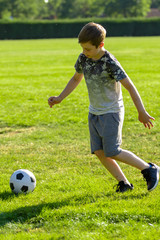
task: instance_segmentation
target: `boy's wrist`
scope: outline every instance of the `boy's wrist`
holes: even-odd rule
[[[139,115],[145,113],[147,111],[144,109],[139,109],[138,111]]]
[[[63,100],[63,96],[62,98],[61,93],[58,97],[60,102]]]

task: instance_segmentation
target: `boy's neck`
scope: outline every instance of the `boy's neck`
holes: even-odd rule
[[[106,52],[105,48],[101,48],[100,52],[97,54],[98,55],[93,58],[91,58],[92,60],[96,61],[100,59],[105,53]]]

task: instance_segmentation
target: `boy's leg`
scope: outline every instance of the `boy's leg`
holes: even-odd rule
[[[105,167],[112,175],[118,182],[123,181],[125,182],[123,183],[130,184],[129,182],[122,171],[120,167],[116,162],[116,161],[109,157],[107,157],[104,155],[104,151],[102,150],[98,150],[94,152],[97,157],[98,157],[101,162]]]
[[[131,152],[124,150],[122,150],[118,155],[111,157],[114,159],[125,163],[135,167],[141,170],[141,172],[146,180],[148,188],[148,191],[151,191],[155,189],[158,184],[159,180],[159,170],[160,170],[158,166],[152,163],[149,163],[149,164],[144,161]]]
[[[106,156],[117,155],[121,152],[120,146],[121,140],[121,133],[123,122],[123,110],[122,113],[109,113],[101,115],[96,115],[89,113],[89,118],[88,116],[89,124],[90,135],[91,145],[91,153],[95,153],[107,170],[111,173],[114,178],[116,178],[119,183],[117,184],[117,188],[116,192],[124,192],[128,190],[132,190],[133,189],[133,185],[129,183],[129,182],[123,173],[117,162],[110,157],[106,157]]]
[[[121,149],[123,150],[117,155],[112,157],[114,159],[130,165],[135,167],[139,169],[139,170],[143,170],[150,167],[150,165],[141,159],[131,152],[126,150]]]

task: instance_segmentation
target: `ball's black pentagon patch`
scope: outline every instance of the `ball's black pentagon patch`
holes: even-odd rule
[[[25,193],[26,192],[28,191],[28,186],[24,186],[26,185],[22,186],[21,191]]]
[[[14,189],[14,184],[12,183],[10,183],[10,187],[13,192]]]
[[[31,182],[35,182],[35,179],[31,177],[30,176]]]
[[[25,176],[21,173],[19,173],[16,175],[16,179],[21,180],[23,180],[21,179]]]

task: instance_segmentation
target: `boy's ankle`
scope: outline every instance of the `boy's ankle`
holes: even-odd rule
[[[151,167],[153,166],[149,163],[146,163],[146,166],[142,169],[140,170],[142,171]]]

